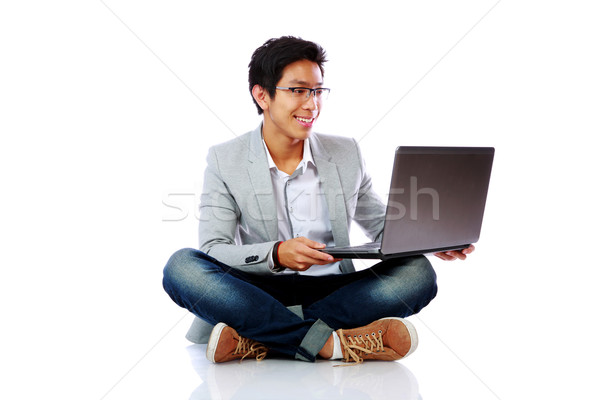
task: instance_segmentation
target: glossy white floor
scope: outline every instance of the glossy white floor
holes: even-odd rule
[[[600,269],[596,253],[599,221],[597,136],[600,131],[600,58],[596,49],[600,30],[595,2],[579,0],[560,2],[489,0],[433,1],[373,0],[368,2],[194,1],[40,1],[0,2],[0,265],[1,269],[0,399],[203,399],[293,398],[436,399],[598,399],[599,324],[598,317]],[[476,251],[466,263],[434,261],[440,287],[437,298],[412,320],[421,336],[418,350],[405,361],[334,368],[330,362],[311,364],[282,360],[211,365],[203,359],[203,347],[191,345],[183,337],[191,320],[188,313],[174,305],[161,289],[162,269],[169,255],[180,247],[196,247],[196,212],[207,148],[255,128],[260,122],[247,90],[247,65],[253,50],[268,38],[291,34],[321,43],[329,53],[325,76],[332,93],[315,130],[357,139],[378,193],[386,196],[394,148],[398,145],[452,145],[495,146],[496,156],[482,233]]]
[[[204,359],[204,346],[190,344],[183,338],[191,319],[188,313],[174,305],[160,287],[161,269],[168,256],[168,250],[149,247],[137,240],[127,240],[130,233],[138,230],[139,219],[103,243],[119,252],[115,263],[114,252],[94,254],[93,246],[84,247],[85,238],[72,238],[78,245],[65,254],[65,249],[42,246],[41,253],[13,259],[21,268],[8,271],[12,281],[1,293],[5,328],[2,332],[2,398],[127,399],[281,399],[336,398],[379,399],[533,399],[596,398],[600,393],[595,382],[595,363],[600,355],[597,338],[600,332],[595,315],[598,273],[589,257],[573,254],[568,257],[540,252],[542,244],[534,239],[525,246],[516,246],[489,231],[468,262],[445,263],[434,259],[440,287],[437,298],[412,320],[419,332],[420,344],[416,352],[401,363],[369,362],[353,367],[333,367],[336,363],[323,361],[312,364],[287,360],[243,361],[214,366]],[[32,276],[25,268],[31,260],[54,260],[50,268],[37,268]],[[167,230],[156,237],[170,243]],[[503,223],[490,213],[491,226]]]
[[[88,287],[68,291],[85,301],[78,305],[59,295],[52,298],[39,298],[34,314],[27,313],[20,330],[10,331],[3,345],[10,364],[4,375],[11,377],[2,387],[26,398],[54,394],[62,398],[123,399],[139,398],[202,399],[327,399],[334,398],[365,399],[532,399],[594,398],[598,393],[593,365],[599,354],[596,338],[600,332],[591,312],[596,303],[595,280],[581,280],[590,268],[583,264],[568,264],[573,276],[562,278],[557,266],[543,264],[548,258],[530,256],[516,248],[509,257],[481,244],[470,261],[464,264],[435,262],[440,286],[438,297],[418,315],[411,317],[419,333],[420,343],[417,351],[401,363],[369,362],[354,367],[333,367],[338,363],[322,361],[312,364],[289,360],[248,360],[217,365],[207,362],[204,356],[205,346],[189,344],[183,337],[192,318],[172,303],[160,289],[160,269],[156,252],[138,256],[130,254],[122,265],[144,261],[155,266],[149,276],[123,271],[117,283],[99,273],[90,278],[81,273],[74,281]],[[102,269],[103,260],[93,268]]]
[[[205,345],[192,345],[183,338],[191,319],[159,291],[145,294],[141,304],[151,309],[128,311],[111,302],[113,315],[101,317],[98,322],[111,324],[111,329],[102,328],[85,338],[86,331],[94,326],[93,318],[82,318],[81,338],[58,341],[66,344],[54,350],[58,359],[53,362],[39,362],[53,377],[52,365],[60,366],[59,378],[65,395],[71,398],[123,399],[138,398],[223,399],[390,399],[531,399],[592,398],[599,393],[594,384],[594,369],[587,366],[599,355],[595,340],[600,332],[595,322],[585,319],[589,308],[585,304],[595,297],[584,292],[592,289],[593,283],[582,283],[580,293],[567,289],[567,296],[555,297],[556,288],[561,284],[550,267],[543,284],[531,289],[530,285],[536,282],[529,273],[517,271],[526,267],[527,263],[514,266],[492,261],[491,251],[481,244],[479,255],[462,265],[434,261],[439,274],[440,292],[434,302],[419,314],[410,318],[419,331],[420,345],[413,355],[399,362],[366,362],[358,366],[334,367],[338,362],[320,361],[314,364],[290,360],[269,359],[259,362],[252,360],[215,365],[205,360]],[[570,308],[575,300],[584,304],[581,310]],[[520,276],[520,282],[515,282],[514,275]],[[534,273],[543,274],[542,267]]]

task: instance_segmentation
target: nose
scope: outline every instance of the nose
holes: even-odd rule
[[[314,110],[318,109],[318,102],[315,91],[314,93],[313,91],[309,96],[307,100],[303,103],[303,108],[310,110]]]

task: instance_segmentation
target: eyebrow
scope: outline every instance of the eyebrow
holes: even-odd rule
[[[304,87],[308,87],[310,86],[308,82],[300,80],[295,80],[295,79],[290,81],[290,85],[303,85]],[[316,86],[319,87],[323,85],[323,82],[317,82]]]

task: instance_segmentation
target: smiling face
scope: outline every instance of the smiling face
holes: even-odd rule
[[[254,95],[264,112],[263,136],[275,138],[279,141],[286,139],[290,144],[294,144],[309,137],[312,131],[312,127],[319,115],[322,102],[312,95],[307,99],[294,97],[290,91],[284,90],[277,90],[275,96],[272,97],[260,87],[256,87]],[[316,63],[306,60],[301,60],[290,64],[284,68],[282,76],[276,86],[283,87],[299,87],[315,88],[323,86],[323,78],[320,68]]]

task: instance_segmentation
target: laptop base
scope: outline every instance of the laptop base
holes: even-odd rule
[[[327,247],[320,250],[325,253],[341,259],[378,259],[385,260],[420,255],[431,254],[439,252],[458,250],[462,250],[468,248],[471,244],[465,244],[463,245],[453,246],[430,249],[390,254],[382,254],[379,248],[375,248],[367,250],[363,249],[356,249],[351,246],[345,247]]]

